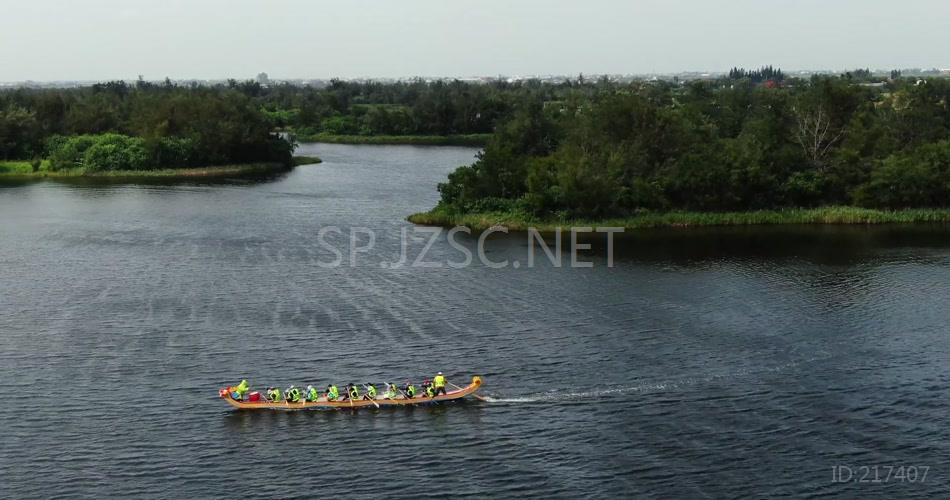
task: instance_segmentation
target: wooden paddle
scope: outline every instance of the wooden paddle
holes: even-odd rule
[[[369,399],[369,401],[370,401],[374,404],[377,409],[381,407],[375,401],[371,396]],[[369,394],[366,395],[369,396]]]
[[[478,400],[484,402],[488,402],[488,399],[483,397],[476,394],[472,394],[473,397]],[[455,388],[459,390],[464,390],[463,388],[456,385],[452,383],[447,383],[450,385]]]

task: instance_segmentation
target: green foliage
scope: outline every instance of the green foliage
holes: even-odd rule
[[[162,137],[158,139],[146,142],[145,146],[149,151],[149,155],[153,160],[154,165],[163,168],[179,168],[192,166],[196,166],[200,164],[200,156],[195,139],[191,138]]]
[[[143,139],[113,134],[104,134],[95,138],[95,142],[87,148],[83,156],[83,167],[88,171],[145,170],[154,166],[145,147]]]
[[[4,108],[0,101],[0,159],[25,158],[38,153],[34,148],[40,134],[39,125],[36,118],[36,113],[16,104],[10,104]]]
[[[911,151],[890,156],[872,171],[869,181],[857,190],[856,201],[863,206],[887,208],[928,207],[943,207],[950,206],[950,141],[943,141],[933,144],[928,144]]]
[[[444,203],[465,206],[484,198],[518,198],[526,193],[529,159],[553,152],[560,138],[560,133],[550,113],[545,111],[541,105],[534,103],[521,108],[490,140],[484,151],[479,153],[477,162],[469,167],[462,167],[450,175],[448,182],[438,185]]]
[[[499,126],[474,164],[456,169],[440,187],[442,210],[448,213],[477,213],[480,200],[501,198],[516,201],[535,217],[628,217],[646,210],[737,211],[847,204],[856,202],[869,207],[933,207],[950,205],[947,142],[950,136],[950,80],[934,79],[924,82],[907,79],[888,83],[889,87],[863,85],[869,74],[858,72],[840,77],[819,76],[808,80],[785,80],[784,86],[738,84],[725,80],[677,86],[635,84],[600,87],[598,92],[551,101],[551,113],[540,113],[524,106]],[[735,70],[732,78],[749,79],[748,71]],[[766,67],[761,75],[779,76]]]
[[[8,161],[0,160],[0,175],[26,176],[45,169],[46,165],[46,162],[33,160],[29,161]]]
[[[781,81],[785,78],[782,70],[771,66],[765,66],[757,70],[746,70],[743,68],[734,67],[729,71],[728,78],[736,80],[743,79],[748,79],[756,83],[769,80],[776,81]]]
[[[58,136],[54,136],[49,142],[47,146],[49,152],[50,168],[55,171],[76,168],[82,168],[84,165],[85,154],[88,149],[96,143],[96,137],[89,135],[83,135],[66,138]]]
[[[151,140],[110,133],[97,135],[84,135],[68,137],[58,136],[51,137],[47,144],[50,160],[50,169],[54,171],[82,168],[89,172],[131,170],[147,170],[157,168],[182,168],[199,166],[195,160],[199,155],[194,140],[187,138],[164,137]]]
[[[950,134],[950,79],[901,78],[898,73],[884,83],[863,69],[837,77],[791,78],[768,66],[752,72],[736,68],[726,78],[688,83],[575,79],[554,83],[536,81],[467,83],[459,81],[349,82],[335,80],[322,87],[233,81],[218,87],[112,82],[74,89],[0,89],[0,159],[25,159],[48,155],[51,170],[159,169],[253,162],[290,162],[295,145],[293,135],[278,136],[274,128],[287,128],[320,140],[369,143],[486,144],[476,161],[453,172],[439,187],[443,209],[459,213],[493,207],[490,211],[518,210],[536,217],[626,217],[646,211],[732,211],[861,203],[873,207],[940,206],[949,198],[942,153]]]
[[[261,99],[259,86],[209,87],[179,87],[168,82],[161,86],[143,83],[133,87],[121,82],[110,82],[76,89],[20,89],[0,91],[0,158],[31,158],[38,155],[56,156],[53,168],[62,169],[82,166],[107,170],[121,166],[133,168],[173,167],[252,162],[290,162],[294,145],[273,132],[275,126],[294,119],[295,112],[279,110],[265,113],[260,102],[251,96],[256,92]],[[85,165],[85,151],[93,145],[91,137],[110,135],[89,154],[93,164]],[[145,142],[121,140],[118,136],[138,138]]]
[[[267,108],[261,110],[274,127],[281,128],[289,126],[298,120],[299,114],[299,109],[265,109]]]

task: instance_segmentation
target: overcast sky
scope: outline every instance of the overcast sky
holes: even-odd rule
[[[820,69],[918,67],[950,68],[950,0],[575,0],[121,0],[0,0],[0,81],[134,79],[141,73],[146,79],[177,78],[251,78],[262,70],[274,78],[445,76],[675,72],[695,70],[723,71],[734,65],[749,67],[771,64],[787,69]]]

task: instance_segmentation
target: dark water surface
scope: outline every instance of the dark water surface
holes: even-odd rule
[[[0,408],[0,497],[113,496],[192,498],[229,496],[412,497],[476,496],[605,497],[658,496],[683,498],[780,496],[943,497],[950,495],[950,390],[950,229],[935,227],[758,228],[644,232],[622,238],[610,270],[601,251],[585,254],[593,269],[555,268],[545,259],[531,267],[492,269],[476,261],[471,267],[383,268],[397,258],[404,215],[434,205],[437,184],[452,167],[471,161],[474,149],[305,145],[302,153],[323,156],[325,164],[301,167],[278,179],[197,185],[80,185],[45,182],[0,186],[0,378],[6,402]],[[236,412],[215,397],[217,389],[246,377],[254,385],[417,380],[438,370],[460,385],[473,373],[483,374],[492,402],[374,411]],[[491,237],[487,257],[523,261],[528,247],[524,236]],[[376,231],[375,247],[350,266],[347,241],[352,226]],[[339,225],[343,234],[326,236],[343,254],[344,266],[320,267],[335,256],[319,246],[318,230]],[[860,467],[878,467],[879,483],[833,483],[832,467],[851,466],[856,479],[873,480]],[[434,262],[462,260],[442,235],[427,255]],[[925,479],[883,479],[888,467],[929,468]]]

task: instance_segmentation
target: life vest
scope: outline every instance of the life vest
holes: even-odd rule
[[[355,386],[351,386],[349,390],[349,395],[351,399],[355,399],[359,398],[359,389]]]
[[[446,384],[446,380],[444,376],[442,375],[438,375],[436,376],[435,376],[433,381],[435,388],[443,388]]]
[[[368,385],[367,388],[367,395],[371,398],[375,398],[377,395],[377,389],[372,385]]]
[[[300,391],[297,387],[293,387],[288,390],[288,399],[292,402],[299,402],[300,398]]]
[[[307,395],[307,399],[310,401],[316,401],[319,397],[318,391],[314,388],[311,387],[308,391]]]
[[[414,385],[409,384],[411,385],[408,385],[405,392],[407,396],[412,397],[415,395],[416,391]]]
[[[280,401],[281,399],[281,393],[279,389],[273,389],[268,391],[268,397],[273,401]]]
[[[387,390],[386,397],[390,399],[394,399],[397,396],[398,392],[396,386],[390,384]]]
[[[234,389],[235,393],[236,392],[242,397],[245,395],[248,390],[249,386],[246,380],[242,380]]]
[[[335,385],[331,385],[328,390],[327,395],[327,399],[332,400],[330,401],[335,400],[339,398],[339,394],[338,389]]]
[[[434,397],[435,393],[435,390],[432,385],[427,385],[425,389],[425,393],[429,398]]]

